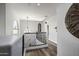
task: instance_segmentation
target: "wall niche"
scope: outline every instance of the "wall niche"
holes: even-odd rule
[[[76,37],[79,38],[79,3],[76,3],[72,4],[68,11],[66,15],[65,20],[66,27],[71,34]]]

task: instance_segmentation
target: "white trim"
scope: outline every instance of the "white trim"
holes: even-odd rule
[[[52,41],[48,40],[48,44],[49,43],[57,47],[57,43],[56,43]]]

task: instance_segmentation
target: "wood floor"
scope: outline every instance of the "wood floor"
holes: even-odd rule
[[[50,44],[48,44],[48,48],[35,49],[34,50],[26,51],[25,56],[56,56],[57,54],[57,47],[54,46]]]

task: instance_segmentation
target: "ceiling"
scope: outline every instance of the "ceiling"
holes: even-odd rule
[[[11,11],[15,17],[21,20],[27,20],[27,16],[28,18],[28,20],[41,21],[43,21],[45,18],[54,16],[56,13],[56,8],[57,4],[51,3],[39,3],[41,4],[33,3],[10,3],[8,4],[7,2],[6,7],[10,9],[8,10],[12,10]]]

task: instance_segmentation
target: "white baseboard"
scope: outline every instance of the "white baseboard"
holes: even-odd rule
[[[49,43],[57,47],[57,43],[51,42],[53,41],[48,40],[48,44]]]

